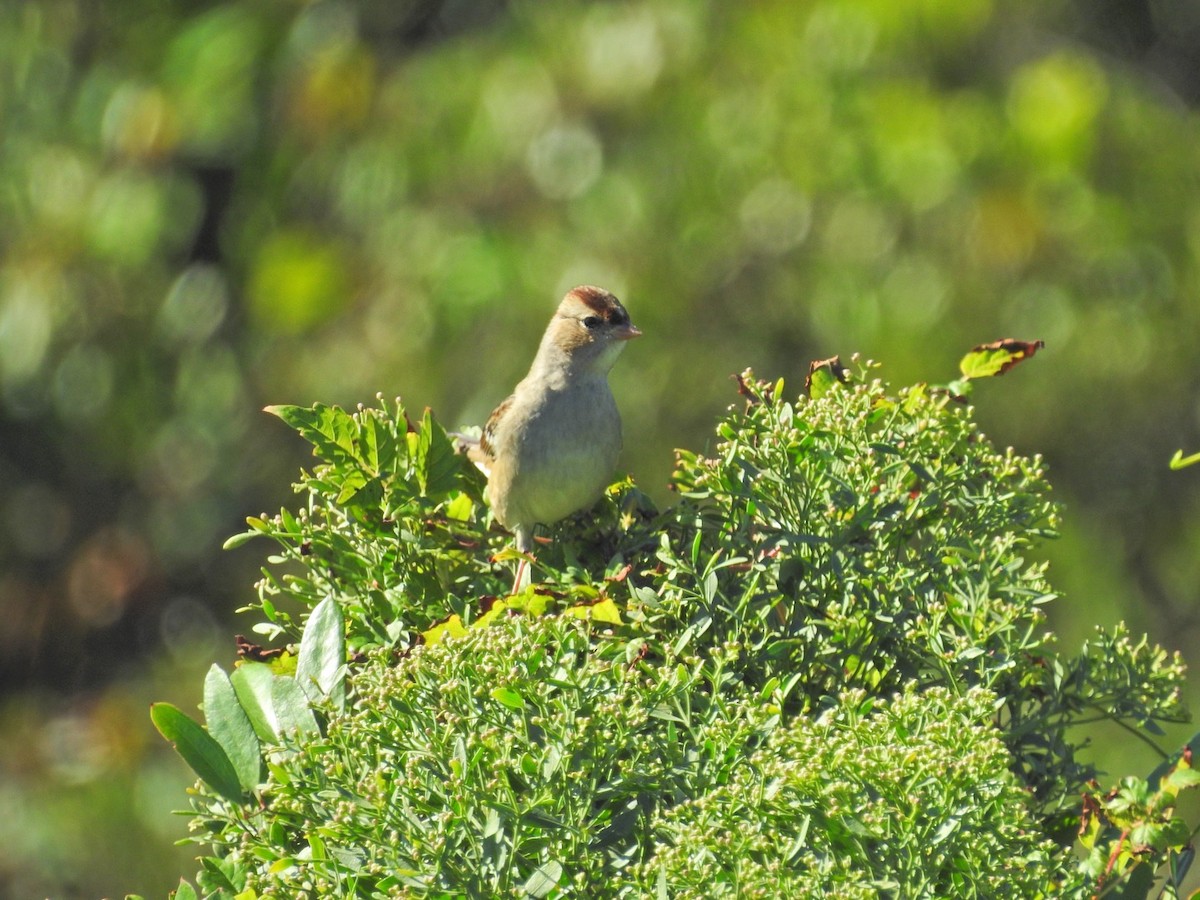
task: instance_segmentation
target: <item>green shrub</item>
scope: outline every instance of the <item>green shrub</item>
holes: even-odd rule
[[[1041,608],[1054,597],[1043,567],[1024,556],[1057,525],[1040,461],[993,448],[974,424],[961,390],[918,385],[892,394],[862,366],[848,385],[817,377],[805,396],[787,401],[783,385],[738,378],[744,401],[722,418],[709,453],[679,452],[674,507],[659,514],[628,480],[614,485],[594,512],[559,526],[537,555],[535,587],[510,597],[512,550],[488,518],[481,479],[428,414],[414,424],[401,407],[274,410],[313,444],[320,462],[301,482],[302,509],[251,519],[251,532],[278,542],[257,592],[258,633],[298,641],[298,652],[209,674],[206,732],[163,703],[155,719],[202,777],[193,800],[196,841],[211,848],[198,882],[212,896],[801,896],[1086,896],[1120,886],[1148,893],[1159,867],[1171,892],[1187,870],[1189,830],[1173,812],[1176,793],[1193,784],[1188,750],[1167,759],[1153,776],[1105,793],[1076,753],[1095,720],[1114,721],[1148,739],[1162,721],[1181,721],[1179,660],[1119,630],[1098,634],[1074,655],[1056,654]]]

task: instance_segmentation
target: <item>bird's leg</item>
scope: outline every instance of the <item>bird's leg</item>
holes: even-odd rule
[[[515,541],[517,549],[522,555],[517,568],[512,593],[517,594],[531,583],[532,579],[531,569],[529,556],[532,552],[533,546],[533,525],[518,525],[515,529]]]

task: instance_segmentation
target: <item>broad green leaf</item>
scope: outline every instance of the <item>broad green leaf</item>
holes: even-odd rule
[[[265,411],[280,418],[314,446],[314,454],[329,461],[349,459],[359,461],[359,454],[355,445],[355,437],[358,429],[350,414],[339,408],[317,404],[310,408],[287,405],[267,406]]]
[[[246,662],[235,669],[230,679],[240,705],[250,722],[259,740],[265,742],[276,742],[278,738],[278,725],[272,697],[272,686],[275,676],[268,664],[255,662]]]
[[[469,521],[474,509],[474,503],[468,495],[464,493],[459,493],[445,506],[445,514],[447,518],[459,521]]]
[[[540,866],[523,885],[522,889],[526,896],[536,898],[545,897],[557,888],[563,872],[563,866],[557,861],[550,861]]]
[[[235,802],[242,802],[243,793],[237,774],[232,763],[220,745],[200,724],[170,703],[156,703],[151,705],[151,718],[158,731],[171,743],[196,774],[217,793]]]
[[[371,415],[364,425],[364,431],[370,432],[370,440],[375,447],[377,472],[382,475],[394,472],[397,458],[401,459],[407,454],[401,449],[407,447],[401,434],[399,437],[382,413]],[[398,411],[401,416],[404,412]]]
[[[181,878],[178,886],[171,896],[174,900],[198,900],[195,890],[189,882]]]
[[[582,619],[613,624],[622,624],[619,608],[611,598],[606,598],[596,603],[574,606],[563,611],[564,615],[570,616]]]
[[[345,505],[359,494],[368,483],[377,483],[376,479],[371,479],[366,472],[360,469],[347,469],[342,473],[341,482],[341,489],[335,501],[339,505]]]
[[[455,477],[460,465],[460,460],[451,441],[440,424],[435,422],[428,408],[422,417],[416,461],[417,477],[423,495],[433,497],[439,496],[452,490],[455,485]]]
[[[233,765],[242,788],[247,792],[253,791],[259,783],[262,763],[260,742],[246,713],[239,702],[229,678],[221,668],[214,664],[207,673],[204,686],[204,710],[209,733],[222,747]]]
[[[490,697],[510,709],[517,710],[522,710],[525,706],[525,702],[521,694],[511,688],[501,687],[496,687],[490,693]]]
[[[312,735],[319,734],[319,729],[307,696],[296,679],[284,676],[273,676],[272,687],[272,702],[280,738],[296,732]]]
[[[306,623],[300,644],[295,678],[312,702],[317,703],[327,696],[337,709],[343,709],[345,702],[345,669],[346,653],[344,624],[341,609],[331,594],[323,600],[312,610]]]
[[[838,355],[824,360],[815,360],[810,363],[809,370],[805,383],[805,393],[812,399],[818,399],[827,393],[839,384],[847,380],[846,369],[841,363]],[[783,384],[781,380],[776,386],[772,396],[772,401],[777,403],[782,396]]]
[[[424,632],[422,634],[426,643],[431,645],[439,642],[447,638],[461,637],[467,634],[467,629],[462,622],[461,618],[456,614],[452,614],[448,619]]]

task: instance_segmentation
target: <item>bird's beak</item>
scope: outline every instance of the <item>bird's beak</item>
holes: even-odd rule
[[[619,340],[630,340],[642,335],[642,331],[631,323],[616,330],[614,336]]]

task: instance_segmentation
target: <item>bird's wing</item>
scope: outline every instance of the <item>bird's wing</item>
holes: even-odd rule
[[[493,462],[497,425],[512,404],[514,397],[510,395],[492,412],[479,437],[457,432],[450,433],[455,440],[455,448],[457,452],[464,454],[486,475],[490,474],[490,469]]]
[[[495,408],[484,427],[478,445],[478,452],[481,459],[475,460],[489,463],[494,459],[498,426],[508,412],[514,401],[516,395],[510,395]]]

